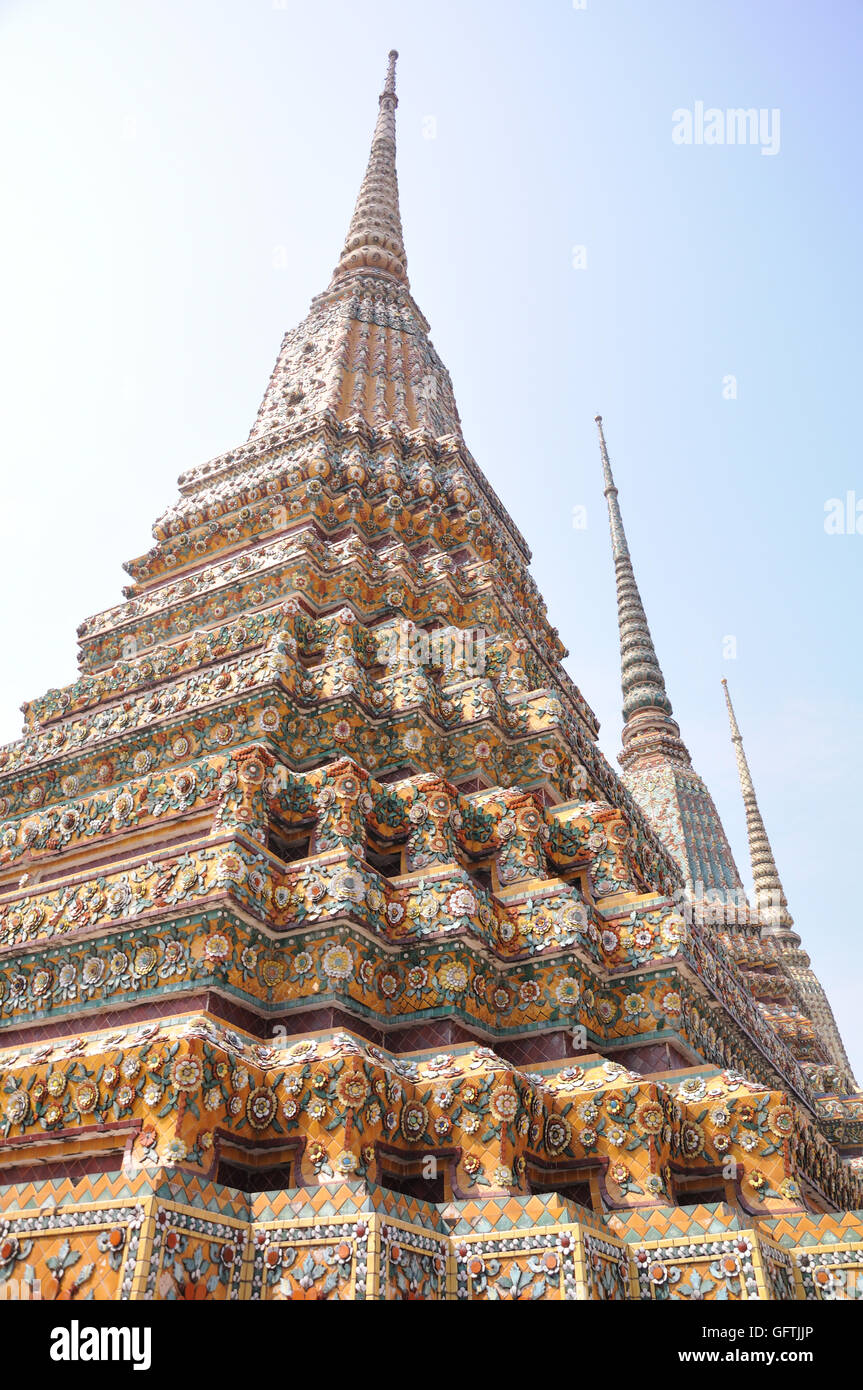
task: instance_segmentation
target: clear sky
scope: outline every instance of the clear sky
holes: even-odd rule
[[[0,446],[2,450],[0,739],[19,733],[19,702],[74,679],[77,623],[121,598],[121,562],[149,548],[151,523],[175,495],[177,474],[246,438],[285,329],[299,320],[335,265],[363,169],[389,47],[399,48],[399,166],[410,281],[453,379],[469,446],[532,545],[536,578],[571,654],[567,667],[602,721],[602,748],[615,759],[621,727],[614,586],[593,415],[603,413],[636,572],[681,731],[717,802],[747,883],[747,844],[720,682],[727,675],[790,908],[832,1001],[859,1078],[863,1081],[863,954],[858,897],[862,731],[859,596],[863,535],[825,532],[825,502],[863,491],[859,438],[861,223],[859,74],[863,67],[863,8],[850,0],[589,0],[579,9],[569,0],[313,0],[3,0],[0,4],[0,166],[5,208],[0,224]],[[703,107],[779,110],[779,146],[674,143],[673,112]],[[586,528],[573,527],[575,507],[586,508]]]

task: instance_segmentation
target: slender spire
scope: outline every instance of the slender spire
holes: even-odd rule
[[[398,53],[394,49],[389,53],[385,84],[379,98],[379,112],[372,140],[370,155],[341,256],[330,286],[359,271],[386,274],[407,285],[407,260],[403,240],[396,168],[396,132],[395,113],[398,102],[395,87],[395,69]]]
[[[744,805],[753,877],[755,907],[772,925],[774,930],[791,931],[793,923],[756,797],[752,779],[726,680],[722,679]]]
[[[604,480],[604,494],[607,501],[617,586],[624,719],[623,742],[625,750],[636,735],[660,732],[678,741],[688,763],[689,757],[680,739],[679,727],[672,717],[673,711],[655,650],[632,566],[602,425],[602,416],[595,417],[598,428]]]
[[[755,907],[778,946],[780,955],[804,1012],[812,1022],[817,1040],[824,1055],[836,1070],[842,1089],[849,1093],[855,1092],[857,1087],[837,1024],[823,987],[811,967],[810,959],[801,945],[801,938],[795,929],[756,798],[754,787],[726,680],[722,679],[745,810],[754,886]],[[837,1081],[827,1077],[824,1083],[831,1088]]]
[[[314,296],[307,318],[286,333],[249,438],[304,436],[314,424],[325,421],[362,422],[370,429],[394,428],[462,441],[462,431],[451,380],[429,337],[429,325],[410,294],[400,216],[395,160],[396,51],[390,52],[368,163],[343,250],[326,292]]]
[[[692,765],[691,758],[676,723],[634,575],[602,425],[602,417],[596,415],[616,574],[624,718],[623,749],[619,756],[624,781],[679,864],[693,899],[736,909],[745,894],[725,832],[709,790]]]

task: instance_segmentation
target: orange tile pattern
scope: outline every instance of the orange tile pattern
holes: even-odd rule
[[[863,1219],[848,1213],[838,1240],[833,1218],[794,1218],[794,1233],[780,1220],[743,1225],[733,1208],[660,1208],[605,1218],[549,1196],[479,1198],[437,1207],[359,1183],[323,1186],[307,1196],[302,1188],[260,1196],[244,1220],[229,1214],[237,1194],[191,1179],[181,1185],[150,1174],[135,1205],[82,1203],[87,1184],[68,1194],[74,1201],[6,1215],[0,1225],[0,1281],[6,1298],[78,1299],[235,1300],[576,1300],[855,1299],[863,1295]],[[156,1195],[172,1187],[183,1202]]]
[[[65,1204],[60,1208],[45,1208],[40,1216],[9,1216],[0,1220],[0,1288],[4,1297],[62,1301],[129,1298],[132,1294],[143,1216],[143,1207],[70,1208]]]

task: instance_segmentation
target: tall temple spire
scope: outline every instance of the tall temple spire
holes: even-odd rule
[[[379,110],[367,166],[340,259],[333,276],[332,285],[360,270],[390,275],[407,285],[407,259],[403,241],[396,167],[396,132],[395,113],[398,102],[395,86],[396,49],[389,52],[385,85],[379,97]]]
[[[282,441],[324,420],[363,422],[370,429],[392,428],[462,441],[461,427],[450,376],[429,338],[429,325],[410,293],[400,213],[396,161],[396,50],[390,51],[368,162],[340,258],[326,291],[314,297],[308,317],[286,334],[250,436],[250,442]]]
[[[730,695],[727,680],[723,678],[722,683],[724,691],[745,811],[754,887],[754,905],[773,930],[791,931],[793,920],[788,910],[787,902],[756,797],[752,779]]]
[[[785,971],[795,987],[802,1007],[812,1021],[821,1047],[836,1069],[836,1076],[844,1089],[854,1092],[857,1088],[846,1051],[830,1003],[796,931],[758,804],[741,734],[730,696],[727,680],[722,679],[746,817],[754,890],[754,905],[761,918],[764,932],[775,940]]]
[[[651,820],[682,869],[688,889],[696,901],[704,896],[736,911],[745,904],[745,893],[724,829],[709,790],[693,767],[673,712],[634,575],[600,415],[596,416],[616,576],[620,643],[624,725],[619,759],[628,789]]]
[[[680,739],[679,727],[672,717],[673,713],[633,570],[602,425],[602,417],[598,414],[595,418],[598,427],[604,480],[604,492],[607,502],[617,585],[624,723],[623,738],[624,749],[640,737],[658,733],[667,735],[678,742],[681,758],[688,762],[690,757]]]

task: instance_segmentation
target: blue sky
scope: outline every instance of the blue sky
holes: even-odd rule
[[[453,378],[469,446],[534,548],[534,573],[571,654],[567,667],[602,720],[601,745],[612,759],[619,749],[620,707],[614,589],[593,416],[603,413],[634,563],[672,701],[695,763],[713,791],[747,882],[749,856],[719,680],[728,677],[767,826],[795,919],[830,995],[856,1069],[863,1074],[862,963],[855,884],[860,839],[861,667],[858,606],[863,535],[825,533],[825,502],[863,489],[853,408],[860,381],[859,118],[857,91],[863,40],[860,5],[688,0],[503,3],[206,0],[5,2],[0,7],[0,170],[8,207],[0,229],[0,446],[4,463],[0,545],[5,660],[0,675],[0,739],[17,735],[20,701],[73,678],[77,622],[120,598],[122,561],[149,548],[149,525],[175,495],[178,473],[246,438],[285,329],[300,319],[335,265],[362,173],[388,48],[399,48],[399,169],[411,284]],[[766,157],[757,146],[675,145],[671,114],[699,103],[780,111],[780,152]],[[586,507],[587,528],[573,527],[573,507]],[[736,400],[722,394],[726,377],[737,379]]]

